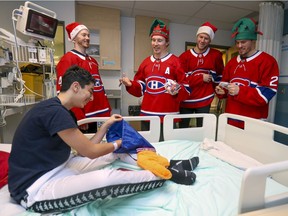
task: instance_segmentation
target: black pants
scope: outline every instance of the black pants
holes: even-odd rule
[[[211,105],[208,105],[208,106],[197,108],[180,108],[180,114],[185,114],[202,113],[209,113]],[[179,127],[182,128],[188,128],[191,119],[189,118],[183,118],[179,123]],[[203,123],[203,118],[197,118],[196,121],[196,126],[198,127],[202,127]]]

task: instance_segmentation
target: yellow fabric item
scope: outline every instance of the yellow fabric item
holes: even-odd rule
[[[165,179],[170,179],[172,176],[172,174],[167,168],[170,164],[168,160],[165,158],[159,155],[154,151],[148,150],[143,150],[137,153],[137,162],[138,166],[146,170],[148,170],[150,171],[157,176],[162,178]]]

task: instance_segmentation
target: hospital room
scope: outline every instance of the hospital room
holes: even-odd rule
[[[288,216],[288,110],[288,1],[149,1],[132,0],[126,1],[94,0],[32,1],[17,0],[0,2],[0,216],[72,215],[111,216],[133,215],[150,216],[284,216]]]

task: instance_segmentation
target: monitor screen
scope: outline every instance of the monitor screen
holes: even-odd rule
[[[41,35],[50,38],[54,38],[57,28],[58,20],[54,18],[38,12],[31,9],[29,9],[26,27],[26,31],[38,35],[36,34]]]

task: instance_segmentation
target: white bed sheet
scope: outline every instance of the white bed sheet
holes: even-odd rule
[[[163,187],[128,197],[100,200],[91,203],[84,206],[62,214],[63,216],[74,215],[90,215],[101,216],[106,215],[110,216],[129,215],[142,215],[157,216],[162,215],[169,216],[188,215],[207,216],[233,216],[238,214],[238,202],[243,171],[224,162],[216,158],[200,148],[202,142],[195,142],[184,140],[172,140],[159,143],[153,143],[159,153],[169,159],[186,159],[195,156],[199,156],[200,162],[198,166],[195,170],[197,177],[195,184],[191,186],[179,185],[167,180]],[[12,210],[9,205],[3,207],[3,195],[7,198],[8,194],[7,187],[0,190],[0,195],[1,199],[0,208],[1,215],[9,216],[10,215],[18,215],[20,206],[15,206],[14,212],[11,214]],[[282,192],[288,192],[288,188],[270,179],[267,183],[266,195],[273,195]],[[139,168],[118,161],[111,166],[115,168],[120,167],[139,169]],[[41,215],[36,213],[24,212],[20,215]]]

